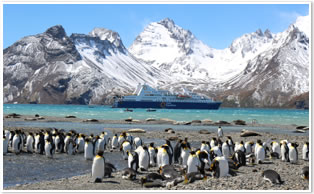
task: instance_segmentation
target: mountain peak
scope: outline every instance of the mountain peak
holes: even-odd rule
[[[311,23],[311,19],[308,14],[307,16],[299,16],[296,21],[293,25],[299,29],[301,31],[305,33],[308,37],[310,36],[311,26],[312,25],[308,25]]]
[[[51,27],[47,29],[45,33],[53,37],[61,39],[62,38],[66,36],[66,33],[63,27],[61,26],[63,25],[58,25]]]
[[[261,29],[258,29],[258,31],[257,29],[255,33],[259,36],[263,36],[264,35]]]
[[[173,28],[175,25],[174,21],[173,20],[169,18],[166,18],[158,22],[160,24],[164,26],[169,29],[169,28]]]
[[[95,28],[88,34],[93,37],[97,37],[101,40],[107,40],[111,43],[115,44],[115,46],[120,47],[118,46],[122,45],[121,39],[118,33],[114,31],[104,28]]]

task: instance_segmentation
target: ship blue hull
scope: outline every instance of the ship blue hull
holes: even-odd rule
[[[216,110],[220,108],[221,102],[202,103],[184,102],[159,102],[141,101],[117,101],[113,104],[113,108],[155,108],[175,109],[211,109]]]

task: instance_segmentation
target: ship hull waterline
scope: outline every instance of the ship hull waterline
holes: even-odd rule
[[[216,110],[220,108],[221,102],[202,103],[188,102],[162,102],[134,101],[119,101],[114,103],[113,108],[147,108],[166,109],[201,109]]]

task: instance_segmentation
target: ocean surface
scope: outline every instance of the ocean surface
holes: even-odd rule
[[[131,117],[134,119],[143,120],[147,118],[156,118],[154,119],[167,118],[179,121],[187,121],[209,119],[213,121],[223,120],[230,122],[234,120],[240,119],[250,123],[254,120],[260,124],[298,125],[304,125],[309,126],[309,110],[297,109],[280,109],[234,108],[221,108],[218,110],[186,110],[164,109],[156,109],[156,112],[147,112],[146,109],[133,109],[133,112],[124,112],[124,109],[114,108],[110,106],[92,105],[94,106],[82,105],[57,105],[35,104],[3,104],[3,110],[4,114],[15,113],[25,115],[33,115],[38,114],[42,116],[50,116],[63,117],[67,115],[75,115],[77,118],[88,119],[119,120]]]

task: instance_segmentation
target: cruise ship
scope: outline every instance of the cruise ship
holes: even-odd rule
[[[215,101],[204,96],[197,95],[196,93],[192,93],[185,90],[185,94],[173,94],[168,91],[164,90],[156,90],[149,86],[145,84],[143,85],[138,85],[134,93],[130,95],[120,97],[116,97],[114,103],[112,107],[115,108],[153,108],[176,109],[214,109],[218,110],[222,102]]]

